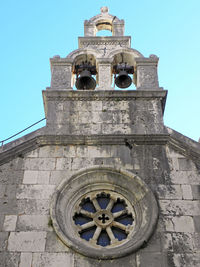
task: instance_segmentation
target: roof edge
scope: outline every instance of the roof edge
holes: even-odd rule
[[[190,158],[195,161],[200,168],[200,143],[197,142],[183,135],[166,126],[167,134],[149,135],[90,135],[92,136],[76,135],[73,136],[69,135],[51,135],[45,134],[44,127],[14,141],[3,146],[0,150],[0,165],[1,165],[19,156],[23,157],[24,154],[33,150],[39,147],[47,145],[113,145],[117,144],[126,145],[131,149],[135,145],[165,145],[167,144],[175,150],[185,156]]]
[[[198,164],[200,168],[200,143],[168,127],[166,127],[166,129],[170,137],[169,140],[169,145],[175,150],[183,155],[191,158],[198,163]]]

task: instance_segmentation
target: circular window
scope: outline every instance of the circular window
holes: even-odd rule
[[[145,183],[137,176],[127,171],[106,166],[98,166],[91,168],[82,170],[74,175],[69,179],[62,182],[58,187],[53,197],[51,208],[51,215],[54,228],[57,234],[64,243],[73,249],[86,256],[102,259],[116,258],[124,256],[140,248],[143,244],[147,242],[155,227],[158,215],[157,203],[151,191]]]
[[[104,247],[117,245],[121,243],[126,242],[127,238],[134,228],[135,213],[133,208],[129,201],[121,195],[115,193],[111,191],[95,191],[87,194],[78,201],[74,211],[74,215],[73,219],[77,228],[77,231],[82,239],[86,240],[95,246],[100,246]]]

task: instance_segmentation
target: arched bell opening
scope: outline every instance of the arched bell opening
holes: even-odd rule
[[[90,54],[82,54],[78,56],[77,56],[74,62],[73,67],[73,85],[75,90],[95,90],[97,83],[96,78],[97,72],[96,63],[96,59],[94,55]]]
[[[95,27],[96,25],[96,36],[112,36],[113,34],[113,28],[112,21],[107,19],[108,20],[100,20],[96,23]],[[110,34],[108,35],[100,35],[103,33]]]
[[[103,30],[105,29],[97,31],[96,36],[99,37],[113,36],[112,31],[108,30]]]
[[[121,52],[117,54],[114,57],[112,65],[112,70],[113,78],[112,85],[114,88],[115,89],[120,89],[131,90],[136,89],[136,77],[135,60],[134,56],[131,53]]]

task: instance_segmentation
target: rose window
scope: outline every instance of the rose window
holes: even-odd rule
[[[103,247],[110,246],[110,245],[114,246],[125,241],[129,234],[134,228],[134,221],[135,216],[134,211],[127,199],[126,199],[120,195],[113,192],[94,192],[88,194],[81,199],[77,205],[75,209],[75,213],[73,219],[80,237],[88,241],[94,245],[99,245]]]
[[[155,228],[158,216],[158,210],[157,203],[153,194],[146,184],[136,175],[120,168],[119,170],[109,166],[95,166],[93,167],[84,169],[63,180],[57,188],[53,196],[50,211],[54,229],[62,242],[74,250],[85,256],[100,259],[112,259],[124,256],[134,252],[147,243]]]

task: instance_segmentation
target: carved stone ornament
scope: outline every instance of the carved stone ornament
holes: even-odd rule
[[[139,70],[139,74],[140,86],[149,87],[157,87],[158,85],[157,68],[153,66],[149,66],[145,67],[140,67]]]
[[[122,169],[117,169],[107,166],[97,166],[84,169],[73,175],[70,179],[66,178],[58,187],[54,194],[51,209],[51,216],[54,229],[61,240],[68,246],[83,255],[94,258],[103,259],[108,259],[121,257],[137,250],[147,242],[156,226],[158,215],[158,210],[156,201],[153,194],[146,184],[137,176]]]
[[[108,64],[100,64],[99,67],[99,86],[103,87],[107,88],[105,87],[110,87],[111,85],[111,66]]]
[[[71,87],[71,67],[69,66],[54,66],[52,72],[52,76],[51,87],[56,88],[67,88]]]

